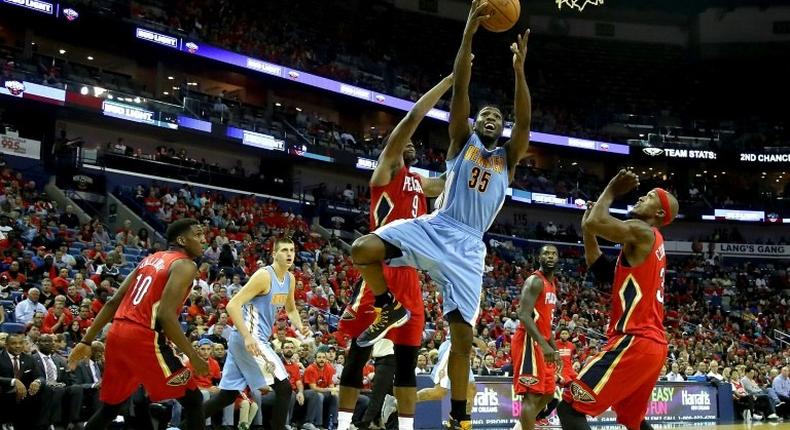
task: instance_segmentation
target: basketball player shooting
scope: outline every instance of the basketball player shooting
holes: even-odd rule
[[[638,176],[622,169],[610,182],[595,204],[589,204],[582,221],[586,259],[597,279],[613,281],[612,302],[606,345],[580,372],[570,385],[557,409],[563,430],[586,430],[591,429],[584,415],[597,416],[610,407],[616,412],[618,422],[630,430],[648,430],[652,428],[644,419],[651,395],[668,352],[663,323],[664,280],[666,265],[664,242],[659,228],[671,224],[678,212],[678,203],[675,197],[663,189],[655,188],[640,198],[630,213],[632,219],[622,221],[610,215],[609,209],[614,199],[630,192],[639,186]],[[611,263],[601,252],[597,242],[597,236],[623,245],[615,265]]]
[[[177,399],[183,405],[188,430],[203,429],[202,396],[188,367],[183,364],[167,341],[171,340],[181,352],[187,355],[196,373],[203,375],[208,374],[208,365],[194,349],[181,328],[178,317],[191,289],[198,268],[193,260],[202,256],[205,237],[201,224],[196,219],[186,218],[171,223],[165,234],[171,250],[155,253],[145,258],[126,278],[112,298],[105,304],[84,336],[68,356],[69,370],[75,369],[78,362],[89,357],[91,352],[91,344],[109,321],[113,322],[107,335],[104,379],[109,382],[101,385],[100,394],[101,406],[85,425],[86,430],[106,429],[116,417],[133,392],[142,384],[152,401],[156,402],[167,399]]]
[[[515,122],[510,140],[502,146],[497,145],[504,129],[503,114],[497,107],[485,106],[477,114],[474,126],[469,125],[470,108],[469,89],[472,60],[472,40],[482,21],[487,18],[488,5],[480,0],[474,0],[454,66],[454,79],[449,128],[450,143],[446,165],[447,176],[442,206],[433,213],[414,219],[396,221],[379,228],[373,233],[357,239],[352,246],[352,259],[375,296],[376,320],[356,341],[362,347],[371,345],[384,337],[389,330],[405,323],[410,318],[407,310],[390,296],[383,274],[382,261],[388,261],[389,266],[410,266],[429,271],[430,277],[442,287],[444,316],[449,323],[452,342],[448,367],[451,384],[451,411],[447,427],[471,429],[471,418],[465,410],[473,332],[472,326],[479,313],[482,276],[486,251],[482,238],[503,205],[508,185],[512,181],[517,164],[527,153],[531,120],[531,100],[524,70],[527,46],[528,31],[511,45],[515,78]]]
[[[407,322],[387,333],[384,339],[372,346],[362,347],[355,341],[374,321],[377,315],[374,305],[374,294],[364,281],[358,284],[338,326],[339,330],[353,339],[346,356],[346,362],[340,377],[338,430],[348,430],[363,381],[363,370],[371,355],[375,358],[376,368],[370,405],[361,423],[355,423],[358,428],[366,428],[379,413],[386,395],[391,389],[394,381],[394,395],[398,399],[399,429],[412,430],[417,397],[415,369],[425,323],[424,306],[419,276],[415,268],[407,267],[384,267],[382,273],[385,282],[396,299],[411,315]],[[370,206],[370,227],[372,231],[395,220],[415,218],[428,212],[426,197],[437,197],[444,189],[445,177],[427,178],[410,171],[408,167],[418,160],[411,138],[422,120],[452,85],[454,79],[451,75],[444,78],[418,100],[389,136],[370,180],[371,193]]]

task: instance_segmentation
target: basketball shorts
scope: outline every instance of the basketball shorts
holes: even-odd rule
[[[646,338],[629,335],[619,335],[611,338],[600,352],[581,369],[577,378],[571,382],[563,397],[576,411],[595,417],[611,407],[617,414],[617,422],[629,429],[638,429],[644,417],[654,388],[666,359],[668,350],[667,345]]]
[[[243,391],[247,386],[255,390],[271,385],[277,380],[288,380],[288,374],[282,361],[268,342],[258,340],[258,346],[265,358],[251,356],[246,350],[242,336],[234,328],[228,342],[228,352],[223,369],[219,388],[225,390],[236,390]],[[267,369],[267,361],[274,365],[273,370]]]
[[[103,378],[106,382],[102,384],[100,392],[100,401],[114,405],[127,400],[142,383],[152,402],[183,397],[187,390],[197,388],[191,372],[176,355],[173,349],[167,342],[165,335],[138,324],[116,320],[112,325],[107,337],[105,353],[105,366]]]
[[[556,369],[555,365],[545,362],[540,346],[534,341],[522,330],[517,330],[512,338],[513,376],[514,390],[516,394],[521,395],[528,394],[547,395],[554,394],[556,387],[555,377]]]
[[[393,267],[408,266],[427,271],[431,277],[442,289],[444,315],[457,310],[465,321],[472,325],[476,322],[480,309],[480,299],[482,288],[482,279],[486,250],[482,237],[482,233],[448,216],[436,212],[413,219],[396,220],[378,229],[373,233],[401,250],[402,256],[390,260],[388,264]]]
[[[438,352],[438,359],[431,373],[431,377],[434,383],[445,389],[449,390],[451,387],[448,371],[448,363],[450,352],[451,343],[449,339],[446,339],[440,346]],[[468,379],[468,383],[475,384],[474,375],[470,367]]]
[[[411,313],[411,317],[403,326],[390,330],[385,337],[395,344],[406,346],[421,346],[425,319],[425,314],[418,272],[412,267],[391,267],[385,264],[383,267],[385,280],[391,293]],[[376,315],[374,308],[374,295],[363,281],[358,290],[345,310],[339,324],[340,331],[355,339],[374,322]]]

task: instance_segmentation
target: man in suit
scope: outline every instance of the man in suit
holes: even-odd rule
[[[42,390],[42,410],[38,417],[38,426],[47,428],[51,425],[56,425],[67,423],[72,427],[79,421],[79,413],[82,401],[82,391],[79,387],[73,386],[72,375],[67,372],[67,364],[64,358],[55,353],[55,335],[40,335],[38,342],[38,352],[32,356],[40,374],[44,376],[45,384]]]
[[[31,430],[35,428],[35,419],[41,407],[41,399],[40,390],[45,382],[36,365],[31,355],[23,352],[24,344],[24,333],[14,333],[9,335],[6,341],[6,348],[0,352],[0,406],[0,422],[11,422],[16,430]]]
[[[104,361],[104,344],[98,341],[94,341],[91,345],[91,359],[80,362],[72,374],[74,386],[81,390],[82,394],[82,404],[85,408],[85,412],[81,415],[86,418],[93,415],[100,405],[99,398],[99,391],[101,387]]]

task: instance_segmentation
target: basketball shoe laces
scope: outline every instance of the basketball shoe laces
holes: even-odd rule
[[[384,308],[375,308],[377,313],[376,317],[374,321],[370,327],[370,331],[378,333],[379,331],[387,328],[390,324],[391,311],[389,312],[383,312]],[[402,306],[401,303],[396,301],[392,305],[392,311],[399,309]]]

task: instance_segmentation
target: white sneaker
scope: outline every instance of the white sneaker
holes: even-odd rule
[[[384,400],[381,413],[381,422],[383,427],[387,427],[386,426],[392,414],[397,412],[397,399],[393,396],[387,394]]]
[[[763,418],[763,416],[758,414],[752,414],[752,420],[757,421],[761,421]]]
[[[301,427],[302,430],[317,430],[317,428],[314,424],[310,423],[303,423]]]
[[[778,420],[779,418],[779,416],[774,413],[771,413],[767,418],[767,419],[772,420]]]

